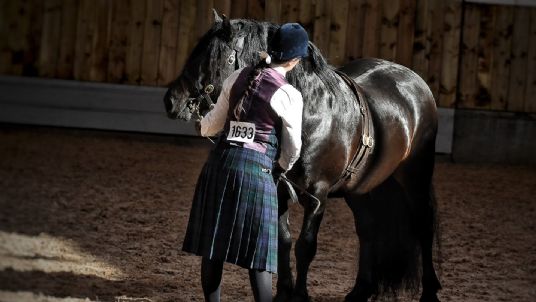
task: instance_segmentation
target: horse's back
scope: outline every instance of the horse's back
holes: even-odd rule
[[[366,58],[351,62],[340,69],[355,80],[357,85],[361,87],[366,101],[369,105],[373,120],[375,134],[376,146],[374,153],[375,160],[378,164],[363,182],[365,191],[373,187],[385,177],[393,173],[404,160],[428,146],[435,143],[435,138],[437,130],[437,113],[434,98],[426,82],[410,69],[395,63],[379,59]]]

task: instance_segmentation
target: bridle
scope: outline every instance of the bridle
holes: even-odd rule
[[[207,108],[212,109],[215,103],[210,95],[215,91],[215,86],[211,83],[207,84],[201,90],[197,84],[186,71],[182,76],[188,86],[195,88],[197,92],[197,96],[188,99],[185,105],[180,111],[181,114],[184,110],[189,109],[191,113],[195,114],[197,119],[201,119],[200,106],[204,104]],[[241,68],[245,65],[242,60],[238,57],[242,50],[244,46],[244,36],[239,37],[231,48],[232,52],[228,57],[226,61],[227,65],[234,65],[234,69],[235,71]]]

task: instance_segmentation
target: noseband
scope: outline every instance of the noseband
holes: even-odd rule
[[[198,87],[193,79],[186,73],[182,76],[187,82],[187,84],[193,87],[197,90],[197,97],[189,98],[184,108],[179,112],[182,112],[188,108],[189,108],[190,112],[196,114],[198,119],[202,119],[199,109],[202,103],[211,110],[214,106],[215,102],[212,100],[211,95],[215,88],[214,84],[207,84],[201,91]],[[244,43],[244,36],[238,38],[235,44],[232,48],[232,53],[228,57],[226,61],[228,65],[234,65],[234,69],[235,71],[242,67],[245,64],[241,64],[240,60],[237,58],[238,54],[242,51]]]

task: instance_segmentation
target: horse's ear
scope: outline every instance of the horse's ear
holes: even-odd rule
[[[218,14],[216,10],[216,9],[213,8],[214,20],[215,23],[222,22],[223,20]],[[224,17],[225,19],[225,14]]]

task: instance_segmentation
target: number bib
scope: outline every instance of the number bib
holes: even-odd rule
[[[234,121],[230,121],[230,125],[229,132],[227,138],[228,142],[229,141],[248,143],[252,143],[254,139],[255,135],[256,128],[254,123],[242,122]]]

